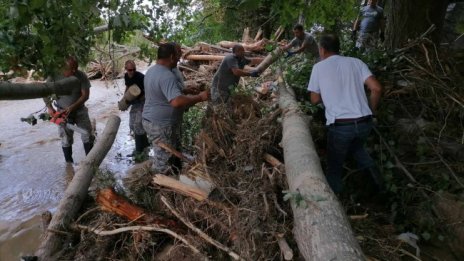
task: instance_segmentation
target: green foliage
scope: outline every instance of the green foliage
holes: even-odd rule
[[[201,105],[191,106],[188,111],[184,113],[182,125],[182,144],[184,148],[192,148],[194,145],[195,139],[201,129],[201,122],[205,115],[205,108],[200,106]]]

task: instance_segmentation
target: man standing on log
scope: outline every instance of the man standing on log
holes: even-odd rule
[[[356,39],[356,35],[358,31],[360,32],[356,42],[356,47],[367,51],[368,52],[375,48],[378,37],[383,43],[384,39],[384,34],[385,24],[384,19],[383,8],[377,6],[377,0],[369,0],[368,5],[362,7],[353,27],[353,34],[352,36],[353,40]]]
[[[376,110],[381,96],[382,88],[380,84],[369,70],[366,64],[356,58],[339,56],[340,43],[337,36],[329,34],[321,37],[319,44],[319,53],[322,61],[314,65],[308,86],[311,101],[314,105],[323,102],[325,106],[326,124],[328,128],[327,141],[327,180],[335,194],[339,194],[342,190],[342,181],[343,163],[348,154],[353,155],[358,164],[358,168],[363,170],[371,176],[376,186],[377,192],[382,192],[384,188],[383,180],[373,160],[365,149],[364,144],[373,127],[373,114]],[[370,92],[369,102],[365,92],[364,84]]]
[[[130,130],[133,132],[135,141],[135,152],[130,156],[134,156],[142,154],[145,148],[149,146],[147,136],[142,124],[142,115],[143,107],[145,102],[144,81],[144,74],[136,70],[136,63],[132,60],[127,60],[125,63],[125,68],[126,72],[124,78],[126,88],[125,92],[127,92],[130,86],[136,85],[141,89],[141,94],[134,100],[129,103],[131,106],[129,122]]]
[[[295,36],[293,40],[287,45],[281,48],[287,52],[287,57],[289,57],[302,52],[306,53],[310,53],[313,57],[319,59],[319,56],[317,43],[314,38],[310,33],[304,31],[304,27],[300,24],[296,24],[293,29],[294,36]],[[299,48],[293,51],[288,51],[291,48]]]
[[[213,104],[217,104],[226,103],[229,99],[231,90],[235,88],[239,82],[241,76],[259,77],[259,71],[248,71],[244,70],[244,65],[250,64],[250,60],[245,58],[245,51],[242,45],[238,44],[231,49],[233,53],[225,56],[213,78],[211,89],[211,97]]]
[[[182,115],[186,107],[191,106],[197,103],[208,100],[208,91],[201,92],[197,95],[182,95],[182,86],[177,78],[172,71],[176,66],[181,56],[176,52],[176,46],[172,43],[166,43],[159,46],[157,56],[158,54],[156,65],[152,66],[146,73],[144,81],[146,99],[142,115],[143,119],[143,126],[147,134],[154,151],[154,161],[151,169],[156,173],[166,173],[170,166],[169,161],[171,154],[160,147],[156,142],[161,142],[176,148],[180,148],[180,131]]]
[[[64,69],[62,76],[47,79],[47,81],[55,80],[55,81],[65,77],[75,76],[80,82],[80,88],[73,89],[71,94],[58,97],[55,103],[57,110],[52,106],[51,99],[44,99],[50,115],[53,116],[57,111],[63,114],[68,124],[74,124],[87,132],[85,133],[81,133],[81,137],[86,155],[89,153],[93,146],[95,137],[93,136],[92,127],[87,108],[85,104],[89,97],[89,89],[91,85],[89,80],[84,72],[78,70],[78,61],[73,57],[68,57]],[[58,125],[65,161],[68,163],[73,163],[72,152],[73,137],[74,131],[70,129],[63,124]]]

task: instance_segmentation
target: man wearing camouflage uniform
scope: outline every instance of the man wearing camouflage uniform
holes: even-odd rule
[[[143,126],[146,131],[154,152],[152,171],[156,173],[166,173],[171,167],[169,160],[171,156],[170,153],[161,148],[157,143],[159,141],[171,146],[179,148],[180,140],[180,126],[183,112],[185,108],[208,99],[208,93],[204,91],[197,95],[182,95],[182,86],[179,80],[175,75],[172,70],[177,66],[180,56],[176,50],[176,45],[172,43],[168,43],[159,45],[158,52],[157,61],[155,65],[149,68],[145,76],[144,82],[146,99],[142,115],[143,119]]]
[[[78,70],[78,61],[73,57],[67,58],[65,67],[62,75],[53,78],[49,77],[46,81],[55,81],[67,77],[75,76],[80,82],[79,88],[74,88],[70,95],[63,95],[58,97],[55,103],[57,110],[52,105],[51,100],[45,99],[49,114],[54,115],[57,111],[66,113],[67,117],[67,123],[76,125],[88,133],[81,133],[81,137],[86,155],[89,153],[93,146],[95,138],[92,133],[92,128],[87,107],[83,104],[89,99],[89,90],[91,86],[89,80],[84,72]],[[74,131],[66,127],[66,125],[59,125],[59,134],[61,138],[62,148],[66,163],[73,163],[72,152],[73,137]]]

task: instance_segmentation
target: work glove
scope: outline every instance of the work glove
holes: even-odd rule
[[[351,36],[352,41],[356,41],[357,31],[358,30],[353,30]]]
[[[250,76],[253,77],[259,77],[260,76],[260,72],[257,70],[253,70],[252,72],[251,70]]]
[[[287,50],[287,55],[284,57],[287,58],[291,57],[297,52],[288,51]]]
[[[380,37],[381,42],[384,42],[385,41],[385,37],[384,32],[380,32],[379,39]]]

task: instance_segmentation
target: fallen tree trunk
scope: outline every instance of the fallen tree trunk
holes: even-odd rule
[[[121,121],[118,116],[111,116],[108,121],[104,130],[97,142],[85,159],[80,165],[80,169],[75,175],[66,190],[64,196],[60,202],[56,212],[53,216],[49,226],[46,232],[39,248],[36,253],[40,260],[56,260],[55,256],[62,246],[62,242],[61,233],[55,233],[58,231],[66,231],[71,222],[75,217],[79,210],[87,195],[89,186],[96,170],[101,163],[113,144],[115,138]]]
[[[299,206],[298,202],[292,200],[291,204],[294,215],[294,227],[293,232],[301,254],[307,260],[317,261],[334,260],[365,260],[359,244],[354,236],[349,222],[341,205],[327,183],[310,133],[308,125],[303,116],[295,99],[287,89],[280,73],[279,80],[279,104],[283,112],[283,136],[282,141],[284,150],[285,168],[290,191],[299,194],[304,200],[307,206]]]
[[[32,99],[45,97],[53,94],[62,95],[69,95],[73,89],[80,86],[79,80],[75,77],[71,76],[58,81],[53,82],[35,83],[30,83],[24,84],[4,82],[0,82],[0,100],[13,100]]]
[[[221,61],[224,59],[225,55],[197,55],[191,54],[193,55],[188,55],[183,59],[194,61]],[[260,63],[264,60],[263,59],[262,57],[245,57],[251,61],[250,65],[252,65]]]
[[[262,39],[258,41],[257,42],[248,44],[249,43],[245,43],[226,41],[222,41],[218,43],[221,47],[228,48],[234,48],[232,47],[238,44],[242,45],[244,47],[245,51],[252,51],[254,52],[259,51],[263,51],[266,44],[267,44],[268,40],[266,39]]]
[[[265,70],[273,63],[283,54],[283,50],[280,48],[276,48],[273,52],[269,53],[264,59],[255,69],[256,70],[261,73]]]

